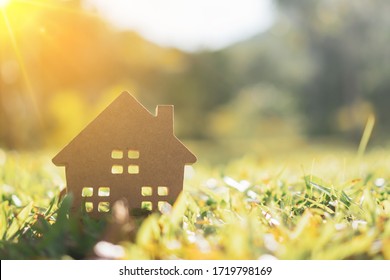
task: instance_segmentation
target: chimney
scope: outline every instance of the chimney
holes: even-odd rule
[[[158,119],[161,126],[166,132],[173,134],[173,125],[174,117],[173,119],[174,113],[174,106],[172,105],[158,105],[157,108],[157,119]]]

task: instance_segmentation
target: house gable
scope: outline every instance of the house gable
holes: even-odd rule
[[[113,149],[123,147],[123,144],[130,139],[135,146],[147,146],[163,150],[168,154],[171,160],[174,160],[182,164],[190,164],[196,162],[196,158],[175,136],[173,132],[173,106],[157,106],[155,117],[129,93],[124,92],[117,98],[66,146],[53,158],[53,163],[59,166],[67,166],[72,162],[76,161],[89,149],[97,149],[108,146]]]

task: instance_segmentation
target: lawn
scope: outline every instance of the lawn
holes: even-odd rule
[[[390,259],[390,150],[377,148],[358,158],[354,153],[323,149],[284,156],[261,156],[251,155],[228,160],[223,164],[209,164],[201,160],[192,167],[187,168],[184,191],[173,206],[165,205],[161,212],[134,217],[128,216],[125,201],[118,202],[107,219],[96,221],[82,213],[68,216],[72,196],[59,200],[59,194],[65,183],[62,170],[51,163],[51,158],[55,153],[20,153],[0,150],[0,259],[257,259]]]

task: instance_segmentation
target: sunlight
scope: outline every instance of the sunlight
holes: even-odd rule
[[[24,4],[28,4],[34,6],[42,8],[52,9],[59,10],[63,12],[72,13],[81,14],[89,16],[96,16],[96,14],[92,12],[88,12],[83,10],[73,9],[75,8],[70,8],[66,6],[59,4],[53,4],[39,1],[29,0],[15,0],[16,2]],[[0,0],[1,1],[11,1],[9,0]]]
[[[41,123],[41,117],[38,108],[38,106],[32,84],[28,75],[25,63],[24,62],[22,55],[17,43],[16,38],[9,19],[5,10],[6,9],[1,9],[1,12],[9,37],[10,40],[17,60],[25,83],[29,99],[31,100],[32,107],[39,123],[40,125]],[[1,1],[6,1],[4,0],[0,0]]]
[[[10,1],[11,0],[0,0],[0,8],[4,8]]]
[[[29,38],[37,42],[41,42],[40,49],[48,48],[52,51],[65,55],[66,48],[61,44],[57,44],[58,41],[53,40],[51,35],[47,32],[47,28],[51,29],[49,21],[42,24],[44,21],[39,18],[40,11],[45,10],[49,10],[53,12],[64,13],[92,17],[97,16],[95,14],[62,2],[55,1],[35,0],[0,0],[0,41],[6,40],[8,59],[17,63],[20,76],[20,85],[23,87],[19,94],[23,96],[23,100],[27,101],[28,111],[32,117],[31,122],[35,122],[40,129],[44,126],[41,109],[39,105],[39,94],[36,90],[36,76],[33,72],[29,60],[30,54],[35,55],[35,53],[27,50],[23,42]],[[43,53],[36,58],[42,60]],[[5,47],[0,46],[0,54]],[[4,61],[0,61],[1,67]],[[72,59],[69,63],[73,65]]]

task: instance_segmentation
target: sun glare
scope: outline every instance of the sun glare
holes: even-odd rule
[[[2,8],[6,6],[10,1],[11,0],[0,0],[0,8]]]

